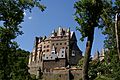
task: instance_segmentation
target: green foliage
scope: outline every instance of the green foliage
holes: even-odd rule
[[[102,63],[101,67],[101,69],[105,71],[101,74],[107,77],[112,78],[115,80],[116,80],[120,79],[120,66],[119,68],[120,64],[117,52],[115,51],[117,50],[112,51],[112,50],[108,53],[106,53],[105,57],[105,61],[106,62]],[[104,65],[106,67],[102,68]]]
[[[118,58],[116,42],[115,31],[115,26],[113,25],[115,25],[114,21],[115,13],[116,12],[119,12],[120,2],[119,0],[116,0],[115,5],[114,3],[112,9],[111,14],[112,14],[111,18],[112,18],[110,26],[105,28],[103,32],[104,35],[105,33],[106,37],[104,43],[104,47],[108,49],[110,51],[106,53],[105,58],[105,62],[101,64],[103,65],[99,66],[102,67],[100,69],[105,71],[101,74],[105,76],[113,79],[116,80],[120,79],[120,69],[119,65],[120,67],[120,62]],[[112,12],[113,10],[114,12]]]
[[[120,7],[120,1],[119,0],[115,0],[115,4],[117,8],[118,11]]]
[[[0,20],[2,24],[0,27],[0,65],[1,63],[0,68],[0,79],[3,80],[30,80],[30,75],[28,74],[27,59],[27,55],[29,55],[25,53],[29,53],[22,50],[19,50],[18,47],[17,42],[14,41],[14,40],[18,35],[22,35],[23,33],[24,32],[20,31],[21,26],[20,25],[22,21],[23,23],[24,14],[23,16],[24,10],[29,10],[30,12],[33,7],[37,7],[41,9],[41,11],[44,11],[45,7],[46,6],[41,5],[39,0],[0,0],[0,6],[1,4],[0,11]]]
[[[114,79],[103,76],[99,76],[95,79],[93,80],[112,80]]]
[[[82,68],[83,64],[83,62],[84,58],[80,59],[77,65],[78,66]]]
[[[17,57],[15,62],[16,62],[14,65],[13,69],[12,70],[13,74],[12,75],[12,79],[15,80],[22,80],[20,79],[24,80],[28,80],[31,79],[30,74],[28,72],[28,65],[27,67],[28,61],[28,57],[30,53],[27,51],[19,49],[17,49],[16,53],[16,57]]]
[[[98,69],[97,68],[100,64],[99,60],[94,60],[90,62],[89,71],[88,70],[89,78],[91,80],[92,80],[96,78],[97,77]]]
[[[76,9],[75,17],[75,21],[81,26],[76,28],[76,29],[80,31],[82,35],[82,36],[81,40],[85,40],[83,39],[88,36],[90,32],[90,29],[93,27],[98,27],[100,28],[105,26],[106,25],[110,24],[111,17],[110,19],[108,14],[111,8],[111,2],[107,2],[107,0],[104,1],[104,2],[101,0],[81,0],[79,1],[74,4],[74,8]]]

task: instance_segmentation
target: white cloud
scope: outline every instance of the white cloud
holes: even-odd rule
[[[28,18],[28,19],[32,19],[32,16],[31,16],[29,17]]]

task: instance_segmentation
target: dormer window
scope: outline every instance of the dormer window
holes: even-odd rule
[[[72,55],[74,58],[75,54],[75,50],[72,50]]]
[[[54,54],[54,52],[51,53]]]

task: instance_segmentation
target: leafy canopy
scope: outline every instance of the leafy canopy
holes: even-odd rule
[[[25,58],[21,58],[21,56],[16,56],[20,53],[17,52],[18,46],[14,39],[19,35],[20,35],[24,32],[20,31],[21,26],[19,25],[23,22],[24,14],[23,14],[25,10],[29,10],[31,13],[31,9],[34,7],[37,7],[41,9],[41,11],[45,11],[44,10],[46,7],[45,6],[40,4],[40,0],[0,0],[0,6],[1,4],[0,11],[0,23],[3,25],[0,25],[0,65],[1,63],[0,68],[0,79],[3,80],[30,80],[29,77],[28,71],[27,64],[23,62],[27,59]],[[26,75],[23,75],[24,74]]]
[[[111,8],[111,2],[107,2],[107,0],[102,1],[104,0],[80,0],[74,4],[74,8],[76,9],[75,18],[75,20],[80,26],[81,27],[77,27],[77,31],[78,30],[81,32],[82,36],[81,40],[83,41],[86,36],[87,38],[90,32],[90,30],[92,27],[96,27],[101,28],[106,25],[108,25],[111,23],[108,21],[112,20],[109,18],[110,13],[108,16],[108,14]]]

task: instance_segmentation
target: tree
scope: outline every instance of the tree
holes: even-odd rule
[[[83,80],[89,80],[88,73],[88,69],[90,56],[92,47],[92,45],[94,38],[94,33],[95,27],[102,27],[107,25],[108,26],[110,22],[106,20],[108,19],[108,13],[106,16],[107,11],[106,13],[107,9],[106,11],[107,8],[109,12],[109,10],[111,7],[111,2],[107,2],[107,0],[102,1],[104,0],[81,0],[77,2],[74,5],[74,6],[76,10],[75,17],[75,21],[77,21],[77,22],[80,26],[81,27],[77,27],[77,31],[78,29],[81,33],[82,35],[82,39],[81,37],[82,41],[86,36],[87,38],[87,40],[85,53],[83,67]],[[110,8],[108,8],[109,6]],[[103,13],[104,11],[104,15]]]
[[[102,66],[106,66],[108,68],[109,66],[109,69],[104,68],[107,70],[107,72],[103,72],[105,73],[101,74],[107,77],[111,78],[115,80],[118,80],[120,77],[120,70],[119,65],[120,67],[120,63],[119,59],[120,61],[119,54],[117,51],[118,50],[117,45],[119,45],[120,43],[117,42],[116,38],[116,34],[115,30],[116,31],[115,24],[114,20],[115,22],[116,10],[118,10],[119,12],[120,1],[116,0],[116,3],[115,1],[116,4],[113,4],[113,8],[112,6],[113,10],[111,10],[115,12],[111,14],[114,14],[111,16],[113,19],[111,23],[111,26],[110,27],[106,27],[104,30],[103,34],[107,35],[106,36],[104,43],[104,47],[108,49],[110,51],[106,53],[105,56],[106,57],[105,60],[104,64],[101,65],[101,69],[103,68]],[[120,31],[118,30],[117,30],[118,32]],[[118,36],[120,35],[118,34],[117,34]],[[118,25],[119,27],[119,22]]]
[[[15,75],[14,70],[14,65],[15,67],[17,60],[16,62],[17,58],[16,53],[18,47],[17,42],[14,41],[14,40],[17,36],[22,34],[23,32],[19,30],[21,28],[20,24],[21,24],[22,21],[23,23],[24,14],[23,16],[24,10],[29,10],[30,12],[33,7],[37,7],[41,9],[41,11],[44,11],[45,7],[46,6],[41,5],[39,0],[0,0],[0,6],[1,4],[0,11],[0,20],[2,24],[0,27],[0,65],[1,63],[0,68],[0,79],[4,80],[8,80],[13,79],[14,73]]]
[[[28,63],[28,60],[30,52],[23,50],[19,48],[19,49],[16,50],[16,55],[17,57],[15,62],[16,62],[14,65],[12,72],[13,72],[12,80],[32,80],[32,79],[29,72],[28,71],[28,65],[27,67]]]

